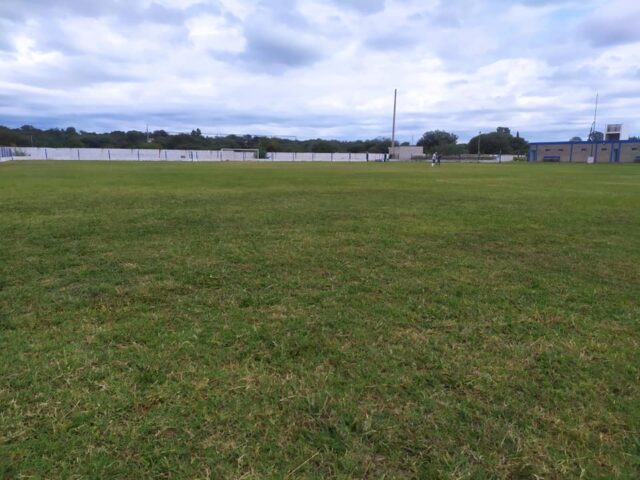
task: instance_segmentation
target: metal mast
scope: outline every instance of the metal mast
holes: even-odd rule
[[[395,143],[396,127],[396,123],[397,101],[397,89],[395,89],[394,94],[394,100],[393,119],[392,134],[391,145],[392,151],[395,151]],[[390,155],[393,156],[393,154]]]
[[[594,116],[594,120],[591,126],[590,132],[588,137],[589,141],[594,141],[595,139],[594,137],[595,135],[597,120],[598,105],[599,97],[599,93],[597,93],[596,96],[596,100]]]

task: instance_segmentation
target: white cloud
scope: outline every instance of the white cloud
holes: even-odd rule
[[[203,15],[191,19],[186,23],[189,30],[189,36],[194,45],[201,49],[206,51],[239,53],[245,50],[246,42],[241,25],[234,25],[227,18],[211,15]]]
[[[256,6],[256,2],[252,1],[242,0],[220,0],[220,4],[221,4],[224,10],[230,13],[239,19],[244,20],[255,11]]]
[[[0,38],[0,87],[4,93],[0,124],[18,125],[26,122],[42,127],[74,125],[79,128],[140,129],[149,121],[153,127],[177,131],[200,127],[203,131],[295,135],[302,137],[332,136],[353,138],[388,135],[393,88],[400,89],[399,132],[403,141],[428,129],[441,128],[456,132],[463,140],[478,131],[506,125],[532,139],[568,138],[588,128],[596,89],[602,93],[602,117],[627,122],[632,132],[640,133],[636,112],[640,106],[637,91],[640,51],[628,31],[614,36],[616,15],[603,15],[602,0],[564,1],[387,0],[378,2],[307,0],[157,0],[103,1],[98,4],[69,0],[54,2],[6,0],[0,8],[3,29]],[[618,12],[635,13],[635,2],[613,0]],[[592,22],[599,22],[601,37],[584,36]]]

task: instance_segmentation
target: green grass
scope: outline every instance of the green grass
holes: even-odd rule
[[[0,164],[0,478],[426,478],[630,478],[640,478],[640,167],[602,165],[444,165],[438,169],[416,164],[172,164],[28,162]]]

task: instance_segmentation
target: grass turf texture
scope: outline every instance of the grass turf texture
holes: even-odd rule
[[[536,478],[637,478],[640,474],[640,307],[640,167],[599,165],[445,165],[438,169],[416,164],[171,164],[28,162],[0,164],[0,478]]]

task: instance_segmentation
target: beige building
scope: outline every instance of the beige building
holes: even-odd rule
[[[562,162],[585,163],[640,163],[640,141],[623,140],[615,141],[591,142],[546,142],[530,143],[528,157],[529,162]]]

